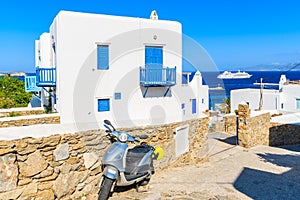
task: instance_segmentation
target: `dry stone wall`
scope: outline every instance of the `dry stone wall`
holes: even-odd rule
[[[41,109],[31,109],[27,108],[29,109],[0,109],[0,117],[18,116],[23,116],[34,115],[45,114],[45,112],[43,108]]]
[[[238,117],[239,115],[238,124],[238,137],[239,145],[248,148],[258,145],[269,145],[269,137],[270,117],[270,113],[263,113],[256,116],[251,117],[250,114],[250,110],[248,105],[246,104],[239,104],[238,107]]]
[[[300,125],[292,124],[285,124],[275,123],[271,123],[270,132],[270,137],[269,135],[270,141],[270,145],[273,146],[291,145],[296,144],[300,144]]]
[[[56,114],[47,114],[43,115],[37,115],[33,117],[33,116],[28,117],[24,116],[20,117],[16,117],[0,118],[0,128],[14,127],[21,126],[26,126],[38,124],[59,124],[60,122],[60,117]]]
[[[83,199],[91,195],[95,195],[98,191],[97,185],[101,176],[101,159],[105,151],[110,144],[105,132],[101,130],[88,131],[72,134],[54,135],[49,137],[39,138],[25,138],[20,140],[4,141],[0,141],[0,200],[13,199],[33,199],[37,200],[48,199]],[[157,169],[171,165],[169,164],[181,165],[189,163],[199,163],[207,160],[207,146],[206,142],[209,118],[202,118],[179,123],[175,123],[163,126],[143,127],[132,129],[133,135],[140,134],[145,134],[149,135],[148,143],[155,146],[160,146],[164,148],[165,152],[165,157],[160,161],[155,164]],[[189,139],[190,151],[177,159],[174,154],[175,149],[174,134],[176,127],[189,124]]]

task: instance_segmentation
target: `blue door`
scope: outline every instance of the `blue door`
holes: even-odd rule
[[[196,114],[197,109],[196,108],[196,99],[192,99],[192,114]]]
[[[162,77],[163,59],[163,49],[162,47],[150,46],[146,46],[145,49],[145,59],[146,77],[146,81],[157,83],[161,83],[162,81]]]

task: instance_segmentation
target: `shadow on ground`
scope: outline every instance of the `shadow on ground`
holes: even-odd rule
[[[278,166],[290,168],[287,172],[281,174],[277,174],[250,168],[244,168],[239,176],[234,183],[234,187],[241,192],[253,199],[265,200],[270,199],[274,200],[278,199],[292,200],[296,200],[300,199],[300,155],[286,155],[272,154],[268,153],[266,154],[257,154],[264,162],[268,162]]]
[[[223,139],[219,138],[216,138],[218,141],[226,143],[232,145],[236,145],[237,143],[237,137],[235,136],[229,136],[231,137],[227,137]]]

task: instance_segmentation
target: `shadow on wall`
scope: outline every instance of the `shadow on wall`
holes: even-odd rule
[[[289,155],[267,154],[257,154],[266,162],[275,165],[283,167],[287,167],[291,168],[289,171],[279,174],[248,168],[244,168],[239,176],[234,183],[235,188],[249,197],[256,200],[277,199],[296,200],[300,199],[300,181],[300,155]],[[297,148],[297,151],[300,152],[300,144]]]
[[[269,131],[269,145],[272,146],[292,145],[293,144],[300,144],[300,125],[294,124],[282,124],[280,125],[276,125],[270,128]]]

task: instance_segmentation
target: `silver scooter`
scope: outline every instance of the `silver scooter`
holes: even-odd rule
[[[152,175],[154,174],[153,159],[157,159],[162,157],[163,152],[161,148],[156,148],[160,150],[156,151],[154,147],[146,144],[137,145],[130,149],[127,143],[130,142],[132,143],[139,142],[139,140],[135,138],[145,139],[149,136],[145,135],[135,137],[130,134],[126,132],[121,132],[116,130],[109,120],[104,120],[104,125],[107,129],[106,131],[111,140],[112,144],[107,150],[104,155],[102,159],[102,171],[103,169],[102,177],[99,184],[100,190],[98,196],[98,200],[107,200],[114,190],[114,186],[136,186],[137,190],[139,185],[145,185],[149,182]]]

